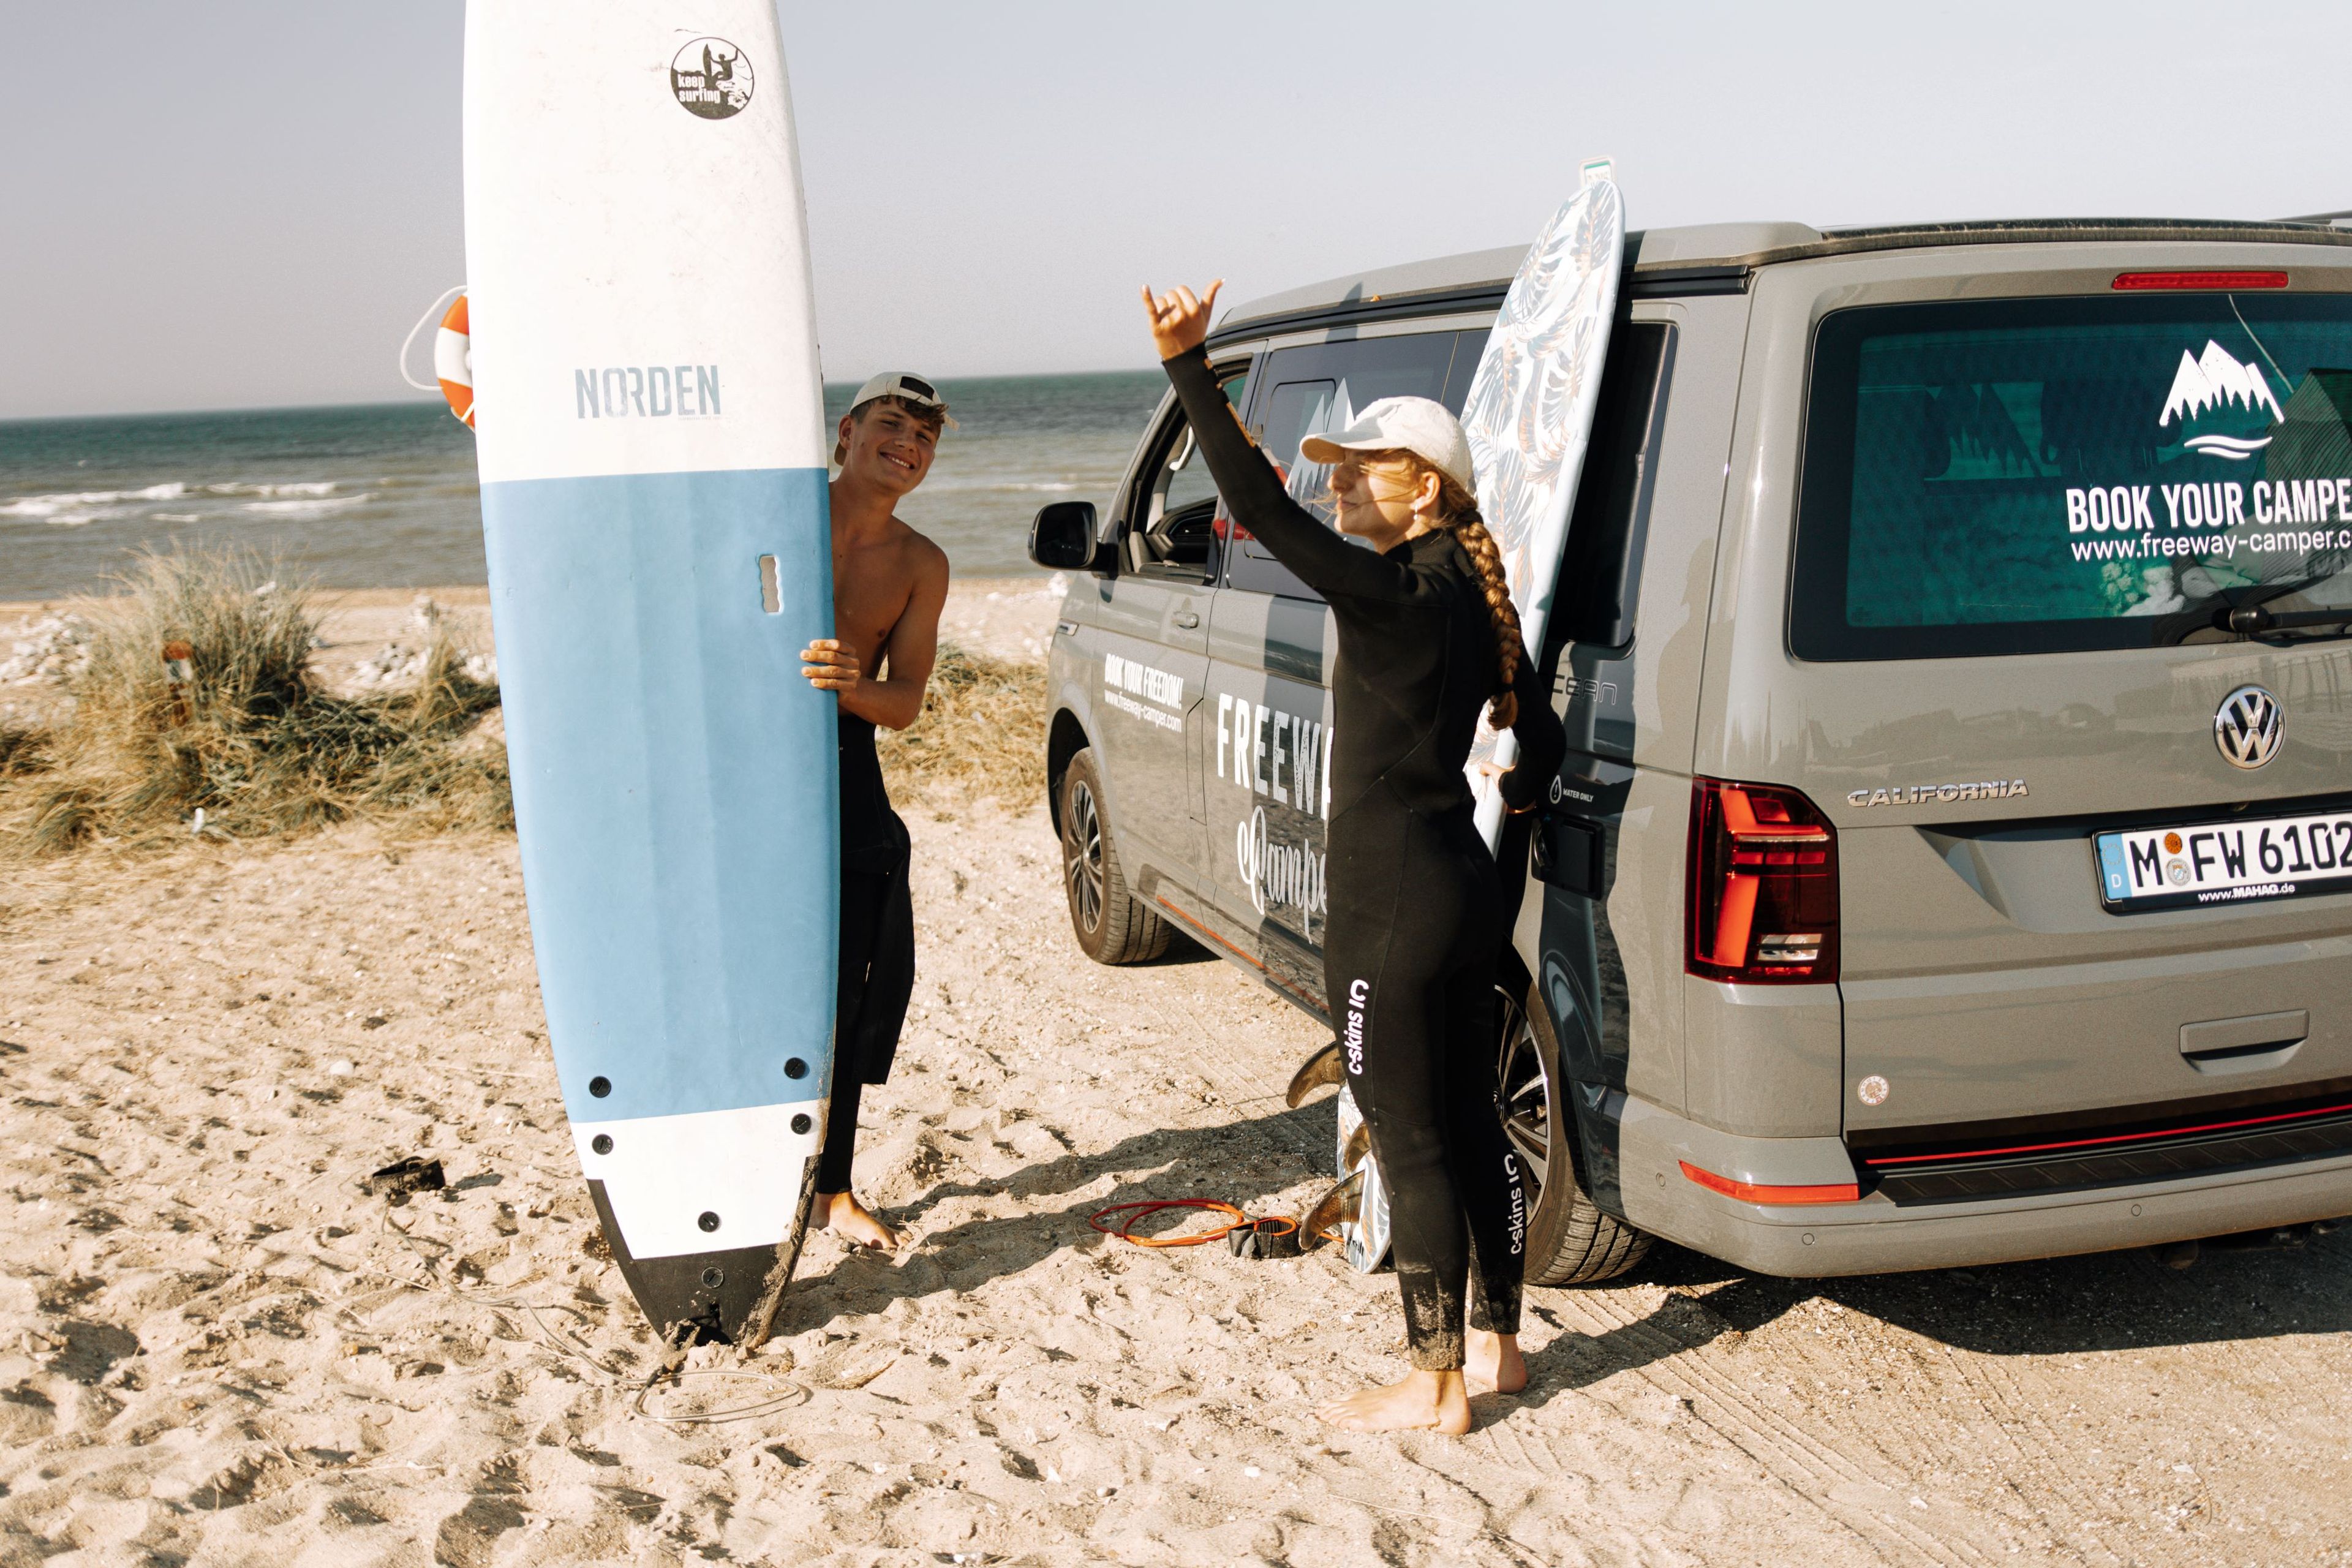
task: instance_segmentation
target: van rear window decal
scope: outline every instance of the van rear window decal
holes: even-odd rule
[[[2258,601],[2277,611],[2352,607],[2352,296],[2200,296],[2053,299],[1858,308],[1832,314],[1820,326],[1813,357],[1790,622],[1791,649],[1816,659],[1940,657],[2147,646],[2228,637],[2218,623],[2233,605]]]

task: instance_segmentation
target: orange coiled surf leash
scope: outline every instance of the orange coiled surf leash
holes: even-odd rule
[[[1140,1247],[1158,1249],[1202,1245],[1223,1239],[1236,1257],[1265,1258],[1296,1257],[1298,1252],[1298,1223],[1283,1215],[1253,1220],[1238,1207],[1216,1199],[1184,1198],[1135,1201],[1110,1205],[1088,1216],[1093,1229]],[[1168,1209],[1206,1209],[1230,1216],[1228,1224],[1204,1231],[1164,1237],[1143,1237],[1133,1234],[1132,1226],[1152,1215]],[[1111,1215],[1126,1215],[1115,1223],[1106,1223]]]

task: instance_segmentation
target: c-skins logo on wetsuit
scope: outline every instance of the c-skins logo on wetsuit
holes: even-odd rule
[[[1349,1001],[1341,1039],[1349,1074],[1361,1076],[1364,1041],[1364,1011],[1369,1000],[1370,985],[1366,980],[1359,978],[1351,982],[1348,994]]]
[[[1515,1256],[1522,1254],[1526,1229],[1527,1211],[1524,1186],[1515,1154],[1507,1152],[1504,1156],[1504,1167],[1511,1195],[1511,1205],[1508,1218],[1511,1253]]]
[[[669,67],[670,84],[677,103],[698,117],[715,120],[731,117],[749,104],[754,89],[754,73],[743,50],[725,39],[705,37],[691,41],[677,52]]]

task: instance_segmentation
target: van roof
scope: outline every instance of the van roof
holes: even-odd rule
[[[2000,243],[2219,241],[2352,246],[2352,231],[2337,224],[2348,215],[2328,214],[2271,222],[2151,218],[2003,220],[1950,224],[1818,228],[1792,222],[1702,225],[1631,232],[1627,246],[1635,292],[1675,295],[1741,291],[1754,269],[1775,263],[1866,251]],[[1213,336],[1227,340],[1237,334],[1401,312],[1422,313],[1451,307],[1472,309],[1500,301],[1527,250],[1523,245],[1470,252],[1347,275],[1246,301],[1225,311]]]

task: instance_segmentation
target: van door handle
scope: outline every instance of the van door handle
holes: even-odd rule
[[[1177,611],[1173,617],[1174,624],[1181,628],[1190,629],[1197,627],[1201,622],[1198,614],[1189,611]]]

